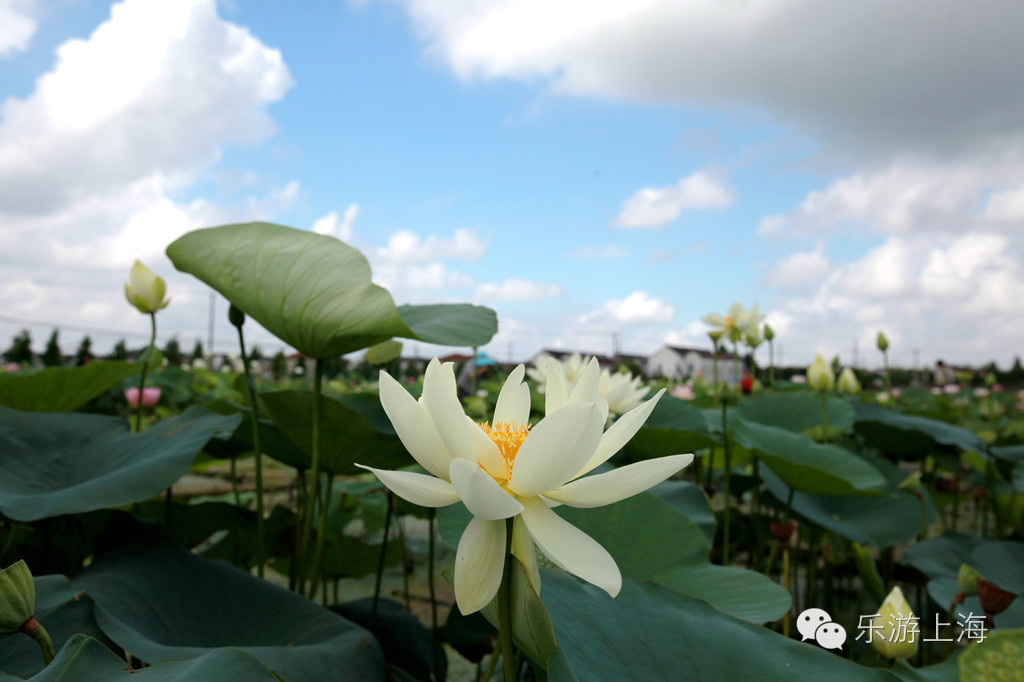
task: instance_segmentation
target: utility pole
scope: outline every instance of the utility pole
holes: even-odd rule
[[[913,350],[913,385],[919,385],[919,349],[915,347]]]
[[[852,367],[855,368],[858,366],[858,340],[855,336],[853,340],[852,353]]]
[[[612,332],[612,355],[613,359],[617,359],[619,355],[619,334],[616,332]]]
[[[509,364],[513,364],[513,342],[509,340],[508,347],[508,360]]]

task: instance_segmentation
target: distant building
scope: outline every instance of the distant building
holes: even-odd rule
[[[714,355],[711,351],[690,347],[676,346],[665,344],[646,359],[646,372],[649,377],[662,377],[674,381],[681,381],[700,377],[709,383],[714,380]],[[732,382],[736,380],[731,356],[724,353],[718,353],[718,377],[720,381]]]

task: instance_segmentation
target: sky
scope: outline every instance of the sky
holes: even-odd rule
[[[186,351],[208,336],[210,289],[174,269],[163,251],[177,236],[201,227],[260,220],[336,236],[366,254],[375,278],[400,303],[472,302],[496,309],[500,330],[486,350],[499,360],[524,361],[542,348],[649,354],[665,343],[710,348],[701,317],[737,302],[766,314],[784,364],[809,364],[816,352],[867,368],[882,364],[874,336],[886,331],[893,365],[1009,363],[1024,352],[1024,52],[1024,5],[1017,0],[860,0],[323,0],[285,4],[242,0],[0,0],[0,347],[28,327],[39,352],[53,327],[70,354],[86,332],[101,353],[121,338],[142,346],[149,322],[124,301],[123,284],[136,257],[166,279],[172,304],[158,315],[160,345],[175,334]],[[216,350],[235,348],[223,298],[214,303]],[[407,340],[406,354],[424,357],[444,350]],[[266,353],[282,347],[269,333],[249,333]]]

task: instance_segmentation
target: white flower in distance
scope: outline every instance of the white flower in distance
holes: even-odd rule
[[[609,412],[616,415],[622,415],[638,406],[651,390],[643,382],[642,377],[635,377],[629,372],[612,372],[606,369],[600,371],[597,392],[607,403]],[[544,358],[527,370],[527,374],[535,383],[539,392],[547,394],[547,383],[554,367],[559,366],[561,371],[554,375],[564,384],[564,391],[571,392],[587,371],[593,371],[591,366],[598,366],[595,357],[583,358],[579,353],[573,353],[565,362],[549,357]]]
[[[540,587],[534,544],[555,564],[616,596],[621,586],[621,575],[612,557],[597,542],[558,516],[550,507],[561,503],[579,507],[595,507],[613,503],[643,491],[690,464],[694,456],[687,454],[649,460],[580,479],[615,454],[637,431],[649,415],[661,393],[619,419],[606,433],[603,429],[608,409],[595,399],[598,374],[591,370],[569,396],[561,392],[562,384],[553,380],[545,418],[530,427],[530,396],[521,364],[511,373],[500,391],[492,423],[475,424],[464,412],[458,397],[452,363],[441,364],[435,357],[427,367],[421,398],[417,401],[385,371],[380,374],[381,403],[410,455],[432,475],[369,468],[385,486],[407,501],[426,507],[446,506],[461,500],[474,516],[458,543],[454,577],[456,600],[463,615],[475,612],[487,605],[497,592],[502,578],[506,541],[506,519],[514,517],[512,548],[538,591]]]
[[[744,310],[741,304],[737,302],[730,307],[725,316],[715,313],[710,313],[702,317],[702,321],[710,327],[709,334],[716,340],[724,336],[734,343],[741,341],[745,336],[760,337],[758,326],[765,316],[757,314],[757,303],[749,310]]]

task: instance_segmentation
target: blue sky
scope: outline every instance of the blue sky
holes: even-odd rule
[[[135,0],[116,3],[61,0],[0,0],[0,344],[28,324],[40,348],[52,324],[66,326],[62,341],[69,352],[88,328],[100,350],[116,341],[116,333],[145,334],[145,321],[122,301],[121,285],[135,256],[168,278],[173,305],[161,314],[161,338],[206,339],[207,292],[174,270],[161,252],[174,237],[196,227],[258,219],[334,234],[361,249],[398,302],[471,301],[496,308],[501,329],[490,350],[499,358],[525,359],[544,346],[608,353],[614,333],[628,352],[650,353],[663,343],[706,345],[701,316],[739,301],[768,313],[789,362],[808,362],[816,351],[851,360],[857,342],[860,364],[877,365],[873,335],[885,328],[898,364],[910,364],[916,348],[922,361],[1009,363],[1022,347],[1024,303],[1024,88],[1006,64],[1021,63],[1024,49],[1008,27],[1024,19],[1019,3],[995,1],[983,14],[951,0],[932,3],[771,1],[757,3],[411,0],[295,3]],[[216,347],[231,348],[223,326]]]

